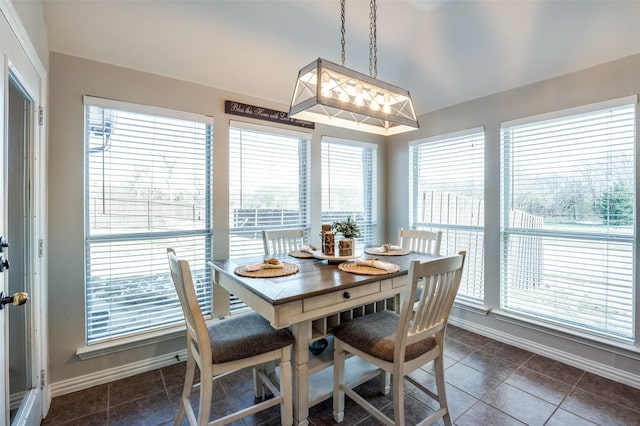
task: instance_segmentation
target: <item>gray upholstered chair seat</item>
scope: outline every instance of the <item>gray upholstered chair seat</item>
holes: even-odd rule
[[[340,325],[333,330],[334,336],[363,352],[383,360],[390,362],[394,362],[394,352],[396,341],[396,333],[399,317],[397,313],[390,311],[381,311],[374,314],[366,315]],[[432,337],[407,346],[406,345],[405,362],[416,358],[434,348],[436,344],[434,336]]]
[[[207,327],[212,349],[212,362],[218,364],[248,358],[288,346],[294,343],[293,337],[288,329],[275,330],[266,319],[256,313],[248,313],[243,315],[232,317],[213,323]]]

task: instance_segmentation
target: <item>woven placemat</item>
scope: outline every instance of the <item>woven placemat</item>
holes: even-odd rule
[[[365,265],[360,265],[353,263],[342,263],[338,265],[338,269],[348,272],[356,274],[369,275],[383,275],[392,273],[396,272],[400,270],[400,266],[394,264],[393,270],[389,270],[381,269]]]
[[[247,266],[243,265],[236,267],[234,271],[237,275],[254,278],[269,278],[280,277],[290,275],[297,273],[299,269],[297,265],[290,263],[282,262],[283,266],[282,268],[275,268],[263,269],[255,271],[247,271]]]
[[[365,248],[365,253],[373,255],[386,256],[397,256],[406,255],[410,253],[410,251],[406,249],[393,250],[389,251],[383,251],[384,249],[380,247],[374,247],[370,248]]]
[[[306,251],[295,250],[289,252],[288,255],[297,258],[312,258],[315,256],[311,253]]]

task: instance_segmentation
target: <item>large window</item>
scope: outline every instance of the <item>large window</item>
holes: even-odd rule
[[[335,139],[324,137],[322,144],[322,223],[331,224],[336,221],[342,221],[349,217],[357,222],[361,231],[361,236],[356,241],[365,245],[378,244],[377,237],[377,145]]]
[[[211,277],[205,262],[211,258],[211,174],[212,118],[85,96],[85,238],[86,340],[91,343],[139,333],[183,322],[182,313],[169,272],[166,254],[166,247],[173,247],[179,255],[190,261],[199,300],[205,316],[211,314]]]
[[[237,122],[231,122],[229,139],[229,179],[230,257],[258,255],[263,254],[262,230],[291,228],[304,228],[308,234],[310,227],[309,208],[310,146],[310,135],[283,130]]]
[[[501,303],[504,310],[551,322],[567,328],[631,341],[634,334],[634,281],[633,260],[636,239],[635,234],[635,98],[628,98],[597,105],[502,124],[502,183],[503,187]]]
[[[463,278],[457,296],[481,303],[484,297],[484,129],[478,128],[416,141],[410,146],[410,224],[412,228],[439,231],[443,232],[440,254],[444,255],[453,254],[463,250],[468,251]]]

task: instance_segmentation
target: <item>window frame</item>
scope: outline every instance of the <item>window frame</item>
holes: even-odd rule
[[[167,301],[162,302],[175,313],[177,320],[153,325],[120,333],[113,331],[104,336],[96,336],[91,324],[89,297],[93,290],[88,289],[93,268],[90,254],[96,244],[115,243],[131,241],[147,242],[171,239],[176,241],[180,238],[201,238],[205,251],[199,262],[203,275],[198,277],[205,281],[210,280],[211,274],[210,268],[205,265],[204,260],[212,258],[213,230],[212,222],[213,152],[213,117],[198,114],[152,106],[132,103],[85,95],[83,99],[83,110],[85,118],[83,146],[85,150],[84,183],[84,257],[83,266],[84,270],[85,308],[85,346],[77,351],[80,358],[87,358],[108,352],[110,347],[119,345],[130,346],[132,342],[144,339],[157,340],[184,326],[180,304],[175,292],[167,292]],[[162,118],[199,123],[205,126],[203,132],[205,154],[202,159],[206,174],[202,188],[204,197],[204,213],[203,228],[187,230],[170,230],[143,232],[120,232],[91,235],[91,210],[89,181],[91,168],[89,158],[90,122],[87,118],[91,107]],[[211,318],[213,313],[213,291],[199,292],[200,303],[206,318]],[[166,267],[166,279],[171,282],[170,272]],[[194,268],[194,280],[198,274]],[[157,275],[154,271],[149,277]],[[197,267],[192,258],[193,267]],[[160,267],[159,271],[165,271]]]
[[[441,249],[447,246],[446,239],[448,231],[469,233],[471,239],[472,233],[477,233],[481,238],[480,250],[481,256],[474,264],[474,275],[480,276],[482,282],[476,286],[481,292],[477,295],[458,294],[455,301],[484,306],[486,295],[484,276],[485,263],[484,248],[485,229],[484,198],[486,179],[485,163],[486,137],[485,127],[481,126],[467,129],[428,137],[415,140],[409,142],[409,188],[409,227],[413,229],[426,229],[434,231],[443,231]],[[430,145],[450,142],[468,137],[471,141],[480,136],[482,158],[476,161],[482,165],[482,199],[478,201],[480,206],[479,216],[477,220],[479,225],[465,225],[453,224],[430,221],[417,221],[419,209],[420,191],[417,180],[420,165],[417,151],[422,149],[427,150]],[[471,247],[459,247],[455,250],[468,250],[466,263],[461,288],[465,286],[467,281],[471,280],[469,276],[471,253]]]
[[[263,229],[303,228],[305,232],[305,237],[308,241],[311,230],[311,204],[310,200],[311,194],[311,143],[312,137],[309,133],[241,121],[231,120],[229,126],[229,235],[228,239],[229,249],[229,257],[259,256],[264,254],[261,233]],[[235,196],[232,190],[232,157],[234,148],[232,144],[236,142],[230,133],[235,130],[251,132],[255,135],[262,133],[269,137],[277,137],[297,139],[298,147],[298,185],[298,204],[300,221],[290,225],[270,226],[266,227],[257,225],[248,231],[254,233],[257,241],[254,248],[246,249],[239,253],[232,242],[233,235],[240,235],[238,228],[233,226],[232,200]],[[268,151],[269,140],[262,141],[265,145],[264,149]],[[238,309],[245,306],[244,303],[239,302]]]
[[[638,122],[638,96],[634,95],[527,117],[502,122],[500,128],[500,162],[500,256],[499,309],[497,313],[501,316],[518,320],[532,325],[554,330],[589,340],[594,340],[618,347],[622,345],[637,344],[639,331],[638,322],[638,311],[639,289],[636,283],[638,254],[637,249],[638,195],[638,140],[637,136]],[[511,181],[509,177],[510,172],[507,163],[510,157],[509,145],[505,140],[505,132],[514,127],[545,122],[556,119],[566,119],[583,114],[601,112],[614,107],[634,106],[633,123],[635,131],[634,142],[633,168],[634,195],[633,232],[629,234],[620,234],[577,232],[563,232],[558,230],[526,229],[510,225],[510,209],[512,200],[509,196]],[[505,264],[507,260],[507,242],[510,235],[547,239],[564,239],[588,242],[594,241],[630,244],[631,248],[632,291],[631,304],[631,333],[627,337],[616,334],[552,318],[545,318],[535,314],[530,314],[505,307]]]
[[[335,221],[347,219],[344,217],[337,217],[330,219],[332,214],[325,212],[324,208],[325,158],[325,146],[333,145],[363,149],[362,153],[365,154],[364,150],[370,150],[369,157],[370,163],[363,162],[363,186],[362,190],[363,202],[363,220],[357,220],[362,235],[356,239],[357,246],[378,245],[378,198],[379,184],[378,180],[379,164],[378,144],[334,137],[323,136],[321,142],[320,156],[321,158],[321,204],[320,213],[322,222],[331,224]]]

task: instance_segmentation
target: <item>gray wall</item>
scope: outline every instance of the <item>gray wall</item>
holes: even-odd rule
[[[77,348],[84,346],[85,333],[84,322],[83,174],[84,170],[83,129],[84,118],[82,96],[88,95],[214,116],[214,257],[221,258],[228,256],[228,194],[227,139],[229,120],[252,121],[224,114],[224,100],[233,100],[284,111],[288,110],[288,105],[280,105],[207,87],[52,52],[49,59],[49,186],[49,319],[49,354],[50,382],[54,383],[90,374],[186,349],[184,336],[161,342],[82,361],[75,355]],[[382,137],[317,126],[313,132],[312,145],[312,228],[320,230],[320,144],[322,135],[378,143],[380,160],[383,165],[386,154],[386,146]],[[384,186],[380,185],[379,223],[386,223],[383,201]],[[380,167],[379,182],[385,182],[384,168]],[[382,228],[380,238],[384,237]]]
[[[499,285],[500,213],[500,123],[515,119],[626,96],[637,95],[640,88],[640,55],[634,55],[609,63],[527,86],[492,95],[420,116],[421,129],[410,134],[397,135],[388,141],[387,171],[389,180],[387,234],[392,235],[400,227],[408,227],[408,141],[483,126],[486,138],[485,165],[485,290],[487,307],[495,310],[499,309],[498,290]],[[499,340],[505,341],[640,387],[640,348],[610,347],[598,342],[568,336],[559,331],[544,332],[538,327],[492,314],[486,315],[463,309],[454,309],[452,323],[462,324]],[[636,286],[636,324],[639,324],[640,292]]]
[[[36,53],[45,69],[47,69],[49,52],[43,8],[41,1],[18,1],[12,0],[11,2],[19,18],[23,25],[30,40],[34,47]]]

